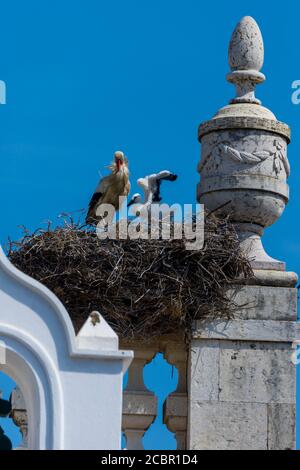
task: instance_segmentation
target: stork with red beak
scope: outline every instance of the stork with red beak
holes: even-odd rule
[[[86,219],[86,224],[96,224],[101,218],[97,217],[97,208],[102,204],[110,204],[117,210],[119,210],[119,197],[128,195],[130,191],[130,186],[128,165],[128,161],[123,152],[117,151],[114,155],[114,160],[109,167],[111,174],[105,177],[100,180],[90,201]]]

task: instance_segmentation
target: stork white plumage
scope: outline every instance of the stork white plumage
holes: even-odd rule
[[[111,174],[103,178],[101,178],[90,201],[86,219],[86,224],[95,224],[102,218],[97,216],[97,208],[102,204],[111,204],[117,211],[119,208],[119,196],[128,196],[130,189],[129,172],[128,165],[128,161],[123,152],[117,151],[114,155],[114,160],[110,166]]]
[[[158,173],[149,175],[144,177],[137,180],[138,185],[142,188],[144,195],[144,201],[140,193],[135,193],[129,202],[128,207],[134,204],[138,205],[137,206],[137,210],[144,208],[150,208],[151,204],[155,203],[159,203],[162,199],[160,193],[161,182],[165,180],[166,181],[174,181],[177,179],[177,175],[167,170],[163,170]]]

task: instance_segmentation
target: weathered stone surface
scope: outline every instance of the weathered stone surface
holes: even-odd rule
[[[268,450],[291,450],[295,449],[295,424],[296,420],[295,411],[295,405],[291,404],[280,403],[280,404],[272,403],[268,405]]]
[[[139,450],[143,449],[142,438],[146,431],[153,422],[157,414],[157,399],[151,392],[141,391],[126,391],[125,389],[123,396],[123,404],[122,429],[126,437],[126,448],[129,450]]]
[[[198,169],[201,176],[197,192],[198,201],[210,211],[218,211],[218,215],[227,215],[236,226],[242,249],[248,256],[254,269],[285,271],[285,264],[268,256],[263,247],[261,240],[263,229],[271,225],[281,216],[289,197],[287,182],[290,172],[290,168],[287,156],[287,145],[291,139],[288,126],[278,121],[272,112],[265,108],[255,96],[255,86],[266,79],[260,71],[263,64],[263,40],[258,26],[254,19],[248,16],[240,21],[233,33],[229,48],[229,62],[231,70],[226,79],[236,86],[236,97],[226,106],[217,112],[211,120],[203,123],[199,128],[199,138],[201,142],[201,158]]]
[[[211,402],[195,402],[193,405],[193,418],[189,424],[189,437],[190,449],[209,450],[267,450],[267,407],[265,404],[251,403],[233,403]]]
[[[294,404],[295,400],[295,367],[291,361],[291,350],[290,345],[279,343],[238,342],[224,341],[220,353],[219,401],[237,402],[269,403],[273,402]]]
[[[259,129],[263,131],[269,131],[284,136],[289,143],[290,139],[291,133],[289,126],[283,122],[277,121],[273,113],[269,110],[261,106],[259,107],[254,107],[251,105],[240,104],[238,105],[229,105],[221,109],[210,121],[204,121],[199,127],[198,134],[199,141],[202,141],[203,136],[211,132],[227,129]]]
[[[175,393],[171,393],[167,398],[164,404],[164,415],[167,420],[171,417],[181,417],[186,419],[187,415],[187,395],[185,394]]]
[[[14,423],[19,429],[21,433],[22,437],[22,441],[15,450],[23,450],[28,448],[28,418],[25,401],[22,393],[18,386],[12,391],[11,398],[11,417]]]
[[[254,269],[254,277],[241,281],[245,285],[265,286],[280,287],[284,287],[291,288],[296,286],[298,282],[298,275],[293,272],[282,271],[278,271],[262,269],[260,270]]]
[[[289,166],[286,158],[287,146],[287,141],[279,135],[259,130],[235,129],[224,129],[217,132],[212,132],[202,137],[202,155],[199,167],[201,178],[198,194],[199,201],[212,211],[228,202],[222,210],[222,214],[230,214],[233,222],[258,224],[262,228],[273,224],[280,216],[288,199],[288,188],[286,184],[286,179],[289,175]]]
[[[254,341],[232,341],[217,339],[193,339],[191,343],[191,353],[189,357],[188,436],[188,448],[195,449],[275,449],[292,448],[295,439],[294,418],[296,371],[291,359],[292,348],[290,343]],[[276,324],[289,322],[272,322]],[[251,323],[250,319],[243,323]],[[256,323],[263,324],[262,320]]]
[[[209,339],[232,340],[271,342],[282,342],[291,343],[300,338],[300,323],[296,322],[265,320],[230,320],[226,321],[222,320],[216,320],[204,323],[200,321],[195,321],[193,329],[193,339]]]
[[[260,101],[255,98],[254,92],[256,84],[263,82],[266,78],[260,71],[263,64],[264,54],[263,39],[259,28],[255,20],[249,16],[244,16],[236,27],[231,37],[228,56],[231,72],[227,76],[227,80],[235,84],[237,91],[237,95],[235,99],[230,101],[233,103],[251,103],[260,104]]]
[[[186,449],[186,441],[187,419],[188,412],[187,409],[187,395],[184,393],[173,393],[168,396],[164,404],[163,415],[163,421],[166,425],[169,431],[173,432],[175,435],[177,443],[177,449]]]
[[[256,85],[266,79],[260,71],[263,64],[263,42],[257,23],[250,17],[244,17],[237,26],[232,36],[229,51],[229,62],[231,71],[226,78],[236,86],[236,96],[229,104],[218,111],[211,120],[201,124],[199,128],[199,139],[201,143],[201,158],[198,168],[201,177],[198,186],[198,201],[205,205],[206,209],[228,217],[235,226],[240,242],[240,246],[255,271],[255,276],[243,285],[237,294],[235,300],[239,307],[230,321],[217,320],[205,323],[196,321],[192,333],[188,369],[188,448],[193,449],[280,449],[294,447],[295,366],[291,362],[292,342],[300,338],[300,327],[297,321],[297,292],[293,288],[298,280],[295,274],[285,272],[285,263],[274,259],[266,254],[261,241],[264,229],[274,223],[281,215],[289,198],[288,178],[291,172],[287,156],[287,146],[290,141],[290,131],[287,125],[279,121],[271,111],[261,105],[254,92]]]
[[[123,394],[123,415],[143,415],[150,416],[154,418],[157,413],[157,397],[153,394],[149,392],[129,392],[125,390]]]
[[[235,317],[242,319],[280,320],[282,321],[297,320],[297,299],[298,293],[297,289],[289,288],[253,286],[246,286],[236,290],[229,290],[228,295],[240,308],[235,313]]]
[[[218,400],[218,396],[219,392],[218,388],[219,380],[219,358],[220,352],[219,345],[219,341],[200,340],[193,340],[191,344],[190,353],[188,374],[190,386],[190,393],[189,398],[192,402],[197,401],[214,400]]]
[[[259,27],[253,18],[245,15],[237,25],[231,37],[229,48],[229,64],[232,70],[243,70],[250,69],[253,71],[258,71],[263,67],[264,53],[264,49],[262,36]]]

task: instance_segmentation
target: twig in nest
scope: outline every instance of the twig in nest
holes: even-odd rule
[[[197,251],[187,251],[183,240],[99,240],[95,232],[71,220],[66,221],[64,226],[53,228],[49,224],[46,231],[40,229],[31,234],[25,228],[23,238],[19,241],[9,241],[9,257],[16,267],[43,283],[57,295],[64,304],[70,315],[77,332],[91,311],[99,310],[117,333],[125,339],[149,339],[153,336],[172,333],[181,330],[189,333],[193,319],[230,318],[236,307],[232,298],[227,295],[228,285],[242,278],[247,278],[253,275],[249,262],[242,254],[237,236],[229,221],[212,215],[206,218],[204,249]]]

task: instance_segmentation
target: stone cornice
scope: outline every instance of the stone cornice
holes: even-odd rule
[[[300,338],[300,323],[296,322],[288,321],[260,320],[231,320],[225,321],[220,319],[205,323],[200,321],[195,321],[192,336],[193,339],[215,339],[222,340],[245,341],[280,342],[292,343]]]
[[[276,121],[271,119],[260,118],[256,117],[238,116],[232,117],[226,117],[222,118],[212,119],[208,121],[204,121],[199,127],[198,132],[198,138],[201,143],[202,137],[209,133],[221,130],[240,129],[245,129],[262,130],[283,136],[289,143],[291,137],[291,133],[290,129],[288,125],[280,121]]]

